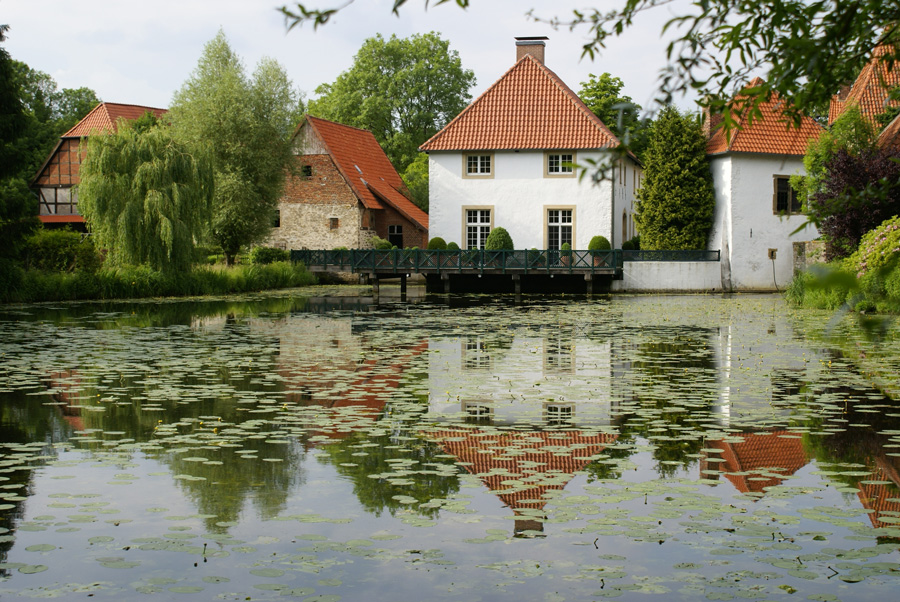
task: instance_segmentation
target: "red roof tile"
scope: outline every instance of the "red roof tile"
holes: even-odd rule
[[[544,494],[552,490],[562,490],[575,474],[589,464],[592,456],[600,453],[617,439],[618,435],[598,433],[585,434],[579,431],[529,432],[494,433],[478,430],[449,429],[426,432],[426,436],[438,443],[444,451],[454,456],[463,463],[467,471],[475,475],[515,513],[523,509],[541,509],[549,500]],[[560,448],[578,445],[578,451],[561,453]],[[520,482],[514,486],[509,483],[512,479]]]
[[[856,80],[849,90],[845,89],[833,97],[830,104],[828,123],[832,123],[848,108],[853,105],[857,105],[863,116],[874,124],[876,115],[885,112],[886,108],[900,105],[900,101],[888,101],[888,96],[891,89],[900,85],[900,67],[894,69],[884,57],[890,53],[890,46],[878,45],[873,52],[871,60],[864,66]]]
[[[93,109],[77,124],[62,136],[62,138],[74,137],[78,138],[88,136],[94,132],[100,132],[115,131],[117,121],[121,118],[129,121],[137,119],[147,112],[153,113],[156,117],[160,117],[166,113],[168,109],[163,109],[144,106],[102,102]]]
[[[881,133],[877,141],[878,146],[895,153],[900,152],[900,114],[891,121],[891,122]]]
[[[717,125],[711,133],[707,145],[707,154],[719,154],[729,152],[743,152],[801,156],[805,154],[809,141],[817,139],[824,129],[812,119],[804,116],[798,128],[783,112],[783,103],[778,95],[773,93],[771,97],[759,105],[762,116],[749,119],[750,108],[749,101],[745,95],[739,95],[735,98],[736,126],[730,130],[726,139],[724,128],[719,125],[720,119],[714,117],[713,122]],[[764,82],[757,77],[747,87],[760,86]]]
[[[405,186],[402,180],[374,136],[370,131],[349,126],[307,115],[300,127],[308,123],[328,149],[335,164],[359,200],[369,209],[383,209],[382,201],[392,206],[406,217],[427,231],[428,225],[428,216],[398,191]]]
[[[520,149],[596,149],[619,146],[619,140],[557,75],[532,56],[526,54],[496,82],[446,126],[420,147],[422,151],[497,150]]]
[[[751,433],[741,434],[742,442],[715,441],[706,446],[724,450],[719,454],[724,461],[710,466],[724,472],[727,479],[741,492],[761,492],[766,488],[780,484],[785,477],[793,474],[810,461],[799,433],[786,431],[775,431],[770,433]]]

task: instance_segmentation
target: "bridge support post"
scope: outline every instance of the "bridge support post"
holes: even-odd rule
[[[585,274],[586,288],[586,293],[589,298],[593,295],[593,274]]]
[[[443,290],[444,294],[450,294],[450,278],[448,273],[442,273],[441,276],[443,286]]]
[[[514,285],[515,293],[517,296],[521,295],[521,276],[518,274],[512,274],[512,278]]]
[[[400,293],[402,301],[406,301],[407,297],[407,275],[403,273],[400,277]]]
[[[371,277],[371,281],[373,292],[374,297],[377,299],[379,295],[380,289],[380,280],[376,274]]]

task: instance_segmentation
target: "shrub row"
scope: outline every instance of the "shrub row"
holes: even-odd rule
[[[171,296],[220,295],[313,285],[317,279],[301,265],[284,262],[276,262],[265,265],[238,266],[230,268],[207,266],[196,267],[189,272],[167,273],[153,270],[145,266],[103,268],[93,273],[84,271],[68,272],[48,272],[28,269],[7,288],[0,290],[0,302],[27,302],[158,297]]]

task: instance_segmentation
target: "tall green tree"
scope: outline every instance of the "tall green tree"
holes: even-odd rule
[[[294,88],[283,67],[273,59],[262,59],[249,79],[240,59],[232,50],[224,33],[220,31],[206,46],[195,70],[175,95],[169,114],[177,140],[210,152],[215,172],[215,189],[214,210],[209,230],[210,238],[221,247],[230,265],[241,247],[258,241],[268,234],[291,159],[290,137],[302,111],[302,97]]]
[[[21,278],[20,253],[26,239],[38,226],[38,207],[36,198],[29,191],[23,173],[27,165],[20,154],[22,138],[27,131],[29,119],[22,97],[21,86],[15,77],[15,62],[4,47],[0,47],[0,99],[0,242],[0,291],[11,291],[17,286]],[[0,24],[0,42],[5,41],[8,26]]]
[[[69,130],[100,102],[95,92],[85,87],[74,89],[59,89],[57,83],[50,75],[34,69],[19,61],[14,61],[14,77],[20,89],[27,121],[22,135],[17,142],[17,153],[22,165],[22,177],[28,180],[32,178],[58,142],[59,136]]]
[[[624,83],[621,78],[603,72],[599,77],[591,72],[588,81],[582,82],[578,94],[581,99],[594,114],[625,144],[636,154],[640,156],[646,147],[650,121],[641,119],[641,106],[633,102],[631,97],[622,94]]]
[[[645,155],[645,167],[642,187],[636,192],[638,199],[635,218],[641,238],[641,249],[691,250],[706,248],[708,235],[712,222],[715,203],[710,169],[706,155],[706,139],[698,116],[684,113],[670,105],[661,110],[649,136],[649,145]]]
[[[148,264],[154,268],[169,271],[188,270],[191,264],[194,242],[206,227],[212,207],[213,187],[213,169],[207,156],[174,139],[169,127],[155,126],[140,132],[121,119],[114,134],[89,137],[86,159],[80,169],[79,208],[98,245],[109,250],[108,260],[128,264]]]
[[[470,90],[475,83],[474,72],[464,69],[457,51],[450,49],[449,42],[432,32],[401,39],[392,35],[387,41],[380,35],[367,39],[355,56],[353,65],[330,84],[324,84],[315,90],[319,98],[310,102],[310,113],[336,122],[371,130],[400,174],[418,157],[417,148],[437,132],[468,105],[471,100]]]

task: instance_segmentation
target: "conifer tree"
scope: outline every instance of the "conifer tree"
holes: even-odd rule
[[[649,147],[644,155],[646,161],[641,188],[637,192],[636,223],[640,232],[642,249],[693,250],[706,248],[708,235],[712,222],[715,203],[710,169],[706,156],[706,140],[699,120],[696,116],[682,113],[674,106],[667,106],[660,113],[650,135]]]

